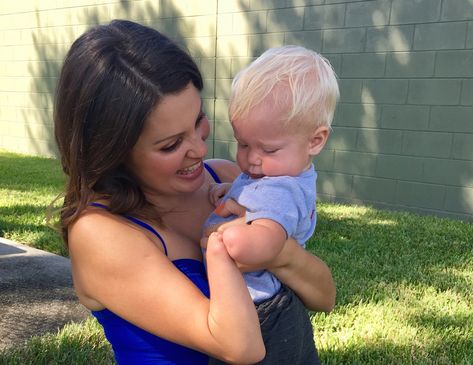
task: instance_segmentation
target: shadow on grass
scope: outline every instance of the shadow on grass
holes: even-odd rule
[[[91,318],[80,324],[68,324],[58,332],[41,337],[34,337],[28,341],[25,345],[11,348],[0,352],[0,364],[17,365],[22,365],[26,363],[35,364],[61,365],[65,364],[84,365],[94,364],[95,365],[111,365],[115,364],[111,348],[104,338],[103,332],[95,320]]]
[[[62,190],[64,182],[59,163],[57,160],[39,157],[27,156],[1,152],[0,155],[0,165],[5,173],[0,176],[0,189],[3,189],[30,192],[28,191],[40,189],[57,191],[58,193]]]
[[[466,299],[471,297],[473,290],[473,284],[465,278],[460,278],[456,271],[460,272],[473,264],[473,249],[471,245],[473,234],[473,225],[467,223],[432,217],[424,217],[405,213],[381,211],[368,208],[360,208],[364,212],[346,217],[339,213],[331,214],[329,208],[325,211],[322,204],[319,214],[316,232],[308,246],[311,251],[323,258],[332,269],[338,289],[338,306],[363,301],[380,301],[393,298],[395,288],[402,285],[431,287],[440,292],[448,290],[454,291]]]

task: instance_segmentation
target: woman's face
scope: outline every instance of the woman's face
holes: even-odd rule
[[[208,149],[205,141],[209,134],[209,121],[202,109],[202,103],[199,92],[190,82],[183,91],[165,96],[150,115],[138,140],[131,152],[127,165],[139,181],[145,194],[166,196],[193,192],[202,186],[205,177],[203,165],[203,159]]]

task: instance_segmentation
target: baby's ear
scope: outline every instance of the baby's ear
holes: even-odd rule
[[[329,136],[330,132],[329,128],[325,126],[321,126],[312,131],[309,135],[309,154],[312,156],[318,155],[321,151],[325,145]]]

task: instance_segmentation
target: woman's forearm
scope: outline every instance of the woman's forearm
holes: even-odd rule
[[[254,363],[262,359],[265,355],[265,351],[258,319],[255,308],[241,274],[235,264],[226,251],[221,238],[221,233],[213,233],[209,238],[206,255],[208,275],[211,296],[208,321],[209,329],[213,336],[221,346],[222,359],[227,362]]]
[[[293,240],[288,240],[280,256],[283,262],[275,263],[275,265],[268,269],[283,283],[290,288],[297,294],[304,304],[309,310],[328,312],[332,310],[335,305],[336,290],[330,269],[322,260],[304,249]]]

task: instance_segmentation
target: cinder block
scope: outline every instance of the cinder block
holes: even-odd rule
[[[256,57],[234,57],[232,58],[231,67],[231,78],[233,79],[239,71],[250,64]]]
[[[213,79],[203,79],[204,85],[204,87],[202,93],[202,97],[205,98],[214,98],[215,96],[215,89],[216,91],[215,84],[215,80]]]
[[[320,6],[306,7],[304,13],[304,29],[310,30],[313,29],[322,29],[342,27],[344,23],[345,13],[345,5],[322,5]]]
[[[386,72],[386,76],[391,77],[411,78],[428,77],[432,77],[434,74],[435,56],[435,52],[396,52],[388,54],[387,59]]]
[[[398,130],[386,130],[364,129],[359,129],[356,147],[356,151],[386,154],[398,154],[401,152],[402,132]]]
[[[473,214],[473,188],[449,187],[447,187],[446,197],[445,202],[445,209],[449,211],[457,212],[462,213]]]
[[[441,0],[396,0],[392,2],[391,20],[391,24],[421,23],[437,21],[440,16]]]
[[[455,22],[453,23],[444,23],[422,24],[416,24],[414,36],[414,50],[430,50],[453,49],[464,49],[467,26],[467,22]]]
[[[469,160],[473,160],[473,134],[454,134],[453,140],[452,157],[455,158]]]
[[[359,199],[366,201],[389,203],[394,203],[396,200],[396,181],[390,179],[374,178],[370,177],[354,176],[353,181],[352,190],[354,198]]]
[[[334,157],[335,151],[331,150],[326,147],[324,147],[324,149],[316,156],[313,159],[314,164],[317,171],[331,171],[333,167],[334,161]]]
[[[215,94],[218,99],[229,99],[230,94],[231,90],[231,84],[232,80],[230,79],[217,79],[216,82],[216,87]]]
[[[177,14],[184,14],[187,16],[194,16],[210,14],[215,14],[217,7],[217,0],[200,1],[186,0],[182,0],[178,1],[168,2],[168,6],[165,6],[166,2],[162,3],[163,16],[171,16]]]
[[[473,3],[469,0],[456,0],[454,1],[445,1],[442,9],[442,13],[441,20],[449,21],[462,20],[471,20],[473,17]]]
[[[301,31],[299,32],[285,32],[284,44],[289,45],[299,45],[315,51],[320,53],[322,49],[322,31]]]
[[[471,80],[462,80],[461,103],[463,105],[473,105],[473,79],[469,79]]]
[[[211,67],[214,66],[215,68],[215,58],[213,64],[210,61],[213,59],[209,59],[209,61],[207,61],[209,74],[210,75],[214,73],[216,78],[225,78],[232,79],[231,66],[232,59],[230,58],[217,58],[216,61],[216,68],[212,70]]]
[[[323,56],[328,60],[336,74],[338,75],[342,74],[341,73],[342,55],[338,54],[325,54],[324,52]]]
[[[381,109],[380,107],[374,104],[348,104],[342,103],[337,107],[337,111],[335,115],[335,119],[333,125],[339,126],[354,127],[362,127],[371,128],[379,126],[380,123]]]
[[[213,144],[213,148],[214,156],[215,158],[230,159],[229,146],[228,142],[224,141],[215,140]]]
[[[217,68],[216,65],[216,58],[201,58],[199,68],[204,78],[214,78],[217,71],[217,77],[231,77],[226,72],[227,67],[226,62],[231,62],[227,59],[220,59],[222,58],[217,59]]]
[[[423,171],[423,159],[408,156],[388,155],[379,154],[377,158],[376,169],[376,176],[381,177],[399,180],[416,181],[422,181]]]
[[[228,100],[224,99],[216,99],[215,102],[215,120],[217,121],[221,121],[228,122],[229,117],[228,116]]]
[[[224,13],[244,11],[248,11],[250,7],[250,0],[228,0],[224,1],[219,1],[218,4],[218,9],[219,13]]]
[[[435,75],[441,77],[459,77],[464,78],[469,77],[473,77],[473,50],[464,50],[460,51],[449,51],[437,52],[436,64],[435,71]]]
[[[335,151],[334,172],[338,172],[342,173],[359,175],[370,176],[374,176],[376,168],[376,155],[374,154],[357,152]]]
[[[468,49],[472,49],[473,47],[473,22],[469,22],[468,25],[468,31],[467,35],[466,48]]]
[[[451,185],[467,187],[473,187],[473,161],[467,161],[447,159],[425,159],[424,166],[424,181],[427,182],[444,185]]]
[[[286,0],[286,6],[289,7],[295,7],[313,5],[319,5],[324,4],[324,0]]]
[[[362,80],[352,79],[339,79],[338,83],[340,92],[340,102],[351,102],[360,103],[361,99]]]
[[[366,41],[366,29],[362,28],[351,28],[347,29],[339,29],[323,30],[323,52],[327,53],[361,52],[364,50]]]
[[[217,17],[217,34],[220,36],[224,36],[222,35],[228,36],[234,34],[233,23],[233,21],[235,14],[229,13],[225,13],[223,14],[218,14]],[[241,32],[243,34],[246,32]],[[240,33],[240,32],[236,33],[236,34]]]
[[[234,161],[236,160],[237,148],[237,143],[235,142],[230,142],[228,145],[228,155],[227,159],[232,160],[230,161]]]
[[[402,153],[411,156],[418,156],[431,157],[446,158],[450,157],[450,153],[452,145],[452,133],[429,132],[403,131]]]
[[[328,140],[325,148],[333,150],[353,151],[356,150],[357,134],[357,129],[355,128],[333,127],[333,129]]]
[[[429,129],[435,131],[439,131],[463,133],[473,133],[473,107],[449,106],[433,106],[432,109]]]
[[[368,28],[367,35],[366,51],[370,52],[377,51],[375,52],[392,51],[407,51],[412,49],[412,41],[414,30],[414,26],[406,25],[408,26],[400,26],[378,27]]]
[[[386,54],[384,53],[364,53],[360,54],[342,54],[342,68],[340,76],[345,77],[356,78],[360,77],[361,78],[367,77],[371,78],[383,76],[385,72]]]
[[[223,36],[218,38],[217,43],[217,57],[244,57],[249,55],[248,53],[249,37],[246,35],[238,35],[234,36]]]
[[[429,118],[429,106],[401,105],[384,105],[382,111],[381,124],[382,128],[397,129],[404,130],[402,129],[413,130],[425,130],[428,128]]]
[[[408,85],[408,80],[388,79],[380,79],[376,80],[367,80],[363,82],[362,97],[362,101],[365,95],[369,95],[369,97],[373,99],[375,103],[398,104],[403,104],[407,101]]]
[[[328,4],[345,3],[355,2],[359,2],[360,0],[325,0],[325,3]],[[370,0],[361,0],[363,1],[372,1]]]
[[[347,4],[346,15],[346,27],[371,26],[380,26],[389,24],[389,17],[391,5],[391,0],[376,0],[374,1],[369,1],[355,2]]]
[[[222,141],[229,141],[227,142],[234,141],[234,139],[233,130],[231,125],[228,121],[226,122],[222,122],[216,121],[215,126],[215,132],[214,130],[215,139]]]
[[[250,10],[257,10],[272,9],[281,8],[285,7],[285,0],[250,0]]]
[[[267,31],[270,32],[293,31],[303,30],[304,13],[303,8],[287,8],[285,9],[272,10],[268,11],[267,22]]]
[[[411,104],[444,105],[454,105],[458,104],[460,100],[461,80],[448,79],[444,80],[440,79],[432,79],[428,80],[409,80],[409,89],[408,102]]]
[[[284,33],[267,33],[269,34],[249,35],[249,54],[254,56],[258,56],[260,55],[269,48],[278,47],[284,45]]]
[[[445,186],[410,182],[399,181],[398,184],[396,201],[403,205],[414,207],[440,210],[443,208],[446,191]]]
[[[232,23],[232,34],[248,34],[263,33],[267,31],[267,24],[268,12],[266,10],[262,11],[242,12],[233,14]]]
[[[317,195],[321,194],[325,194],[335,196],[351,196],[351,192],[353,183],[353,176],[345,174],[325,172],[318,172],[317,185]]]

